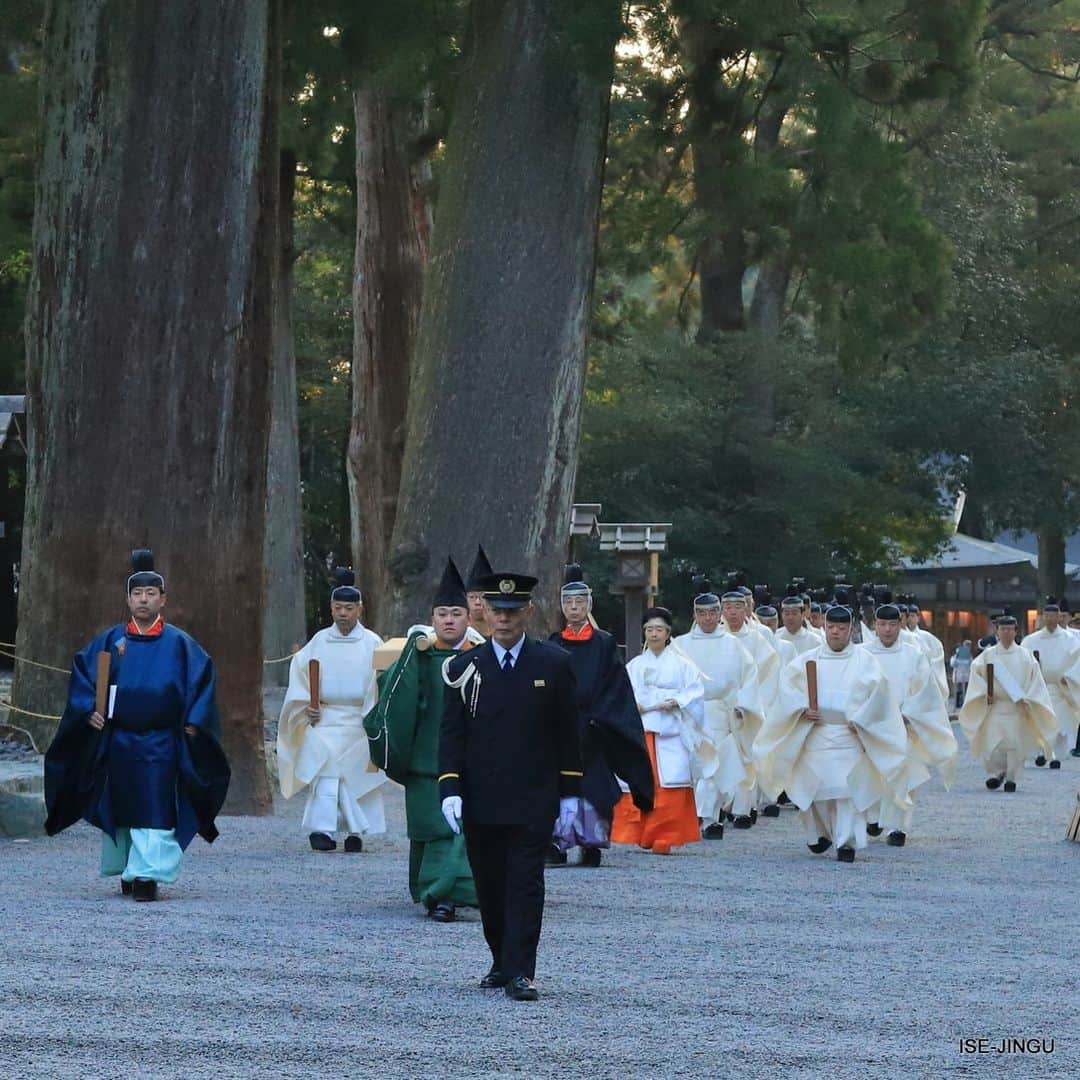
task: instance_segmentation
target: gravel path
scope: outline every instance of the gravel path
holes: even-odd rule
[[[965,756],[953,792],[925,791],[912,843],[899,851],[875,840],[852,867],[808,855],[794,813],[663,858],[619,848],[594,872],[571,867],[551,871],[538,977],[542,1001],[522,1005],[475,988],[488,963],[476,912],[449,926],[426,921],[408,901],[400,789],[389,797],[390,832],[361,856],[312,854],[299,827],[300,799],[280,805],[275,818],[224,818],[216,845],[192,844],[179,882],[156,904],[134,904],[96,875],[98,834],[82,825],[53,840],[0,841],[0,1077],[545,1077],[632,1078],[657,1076],[803,1078],[1080,1075],[1075,934],[1080,847],[1062,839],[1080,779],[1080,759],[1068,758],[1061,773],[1027,768],[1015,795],[985,792],[979,768]],[[1053,1055],[961,1055],[960,1037],[1055,1039]]]

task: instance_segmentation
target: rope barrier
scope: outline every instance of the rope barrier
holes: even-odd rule
[[[18,662],[66,675],[70,675],[70,668],[62,668],[25,658],[7,650],[15,648],[14,644],[0,641],[0,656],[5,656]],[[268,666],[292,660],[295,651],[281,657],[262,660],[263,665]]]
[[[6,708],[13,712],[32,717],[34,718],[59,721],[62,716],[56,715],[39,713],[26,710],[14,705],[7,699],[0,698],[0,707]]]
[[[61,668],[31,660],[17,655],[0,647],[0,655],[8,657],[19,662],[47,670],[58,672],[65,675],[70,674],[70,669]]]

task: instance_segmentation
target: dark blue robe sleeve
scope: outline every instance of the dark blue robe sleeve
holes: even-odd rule
[[[180,742],[176,839],[185,848],[196,833],[211,844],[219,835],[215,820],[225,801],[231,776],[231,770],[219,742],[220,722],[215,699],[216,677],[212,658],[192,639],[185,636],[182,641],[185,654],[186,687],[183,726],[178,736]],[[182,729],[188,726],[196,728],[195,735],[189,735]]]
[[[55,835],[81,819],[100,801],[106,778],[109,730],[98,732],[87,723],[95,705],[97,656],[104,649],[111,649],[123,628],[113,627],[96,638],[74,657],[66,707],[57,731],[45,755],[44,782],[47,813],[45,828],[48,835]]]

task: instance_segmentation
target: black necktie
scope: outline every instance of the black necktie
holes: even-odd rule
[[[504,655],[502,667],[503,671],[512,671],[514,665],[512,655],[508,650]]]

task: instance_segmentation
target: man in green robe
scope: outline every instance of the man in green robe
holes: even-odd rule
[[[477,896],[462,834],[454,835],[441,811],[438,781],[438,748],[444,689],[442,670],[445,661],[474,646],[479,635],[470,630],[464,584],[454,562],[449,559],[432,608],[432,626],[411,627],[402,655],[379,679],[379,703],[364,720],[370,743],[372,761],[405,788],[407,831],[410,841],[409,885],[413,901],[424,904],[430,918],[443,922],[454,921],[457,905],[477,906]]]

